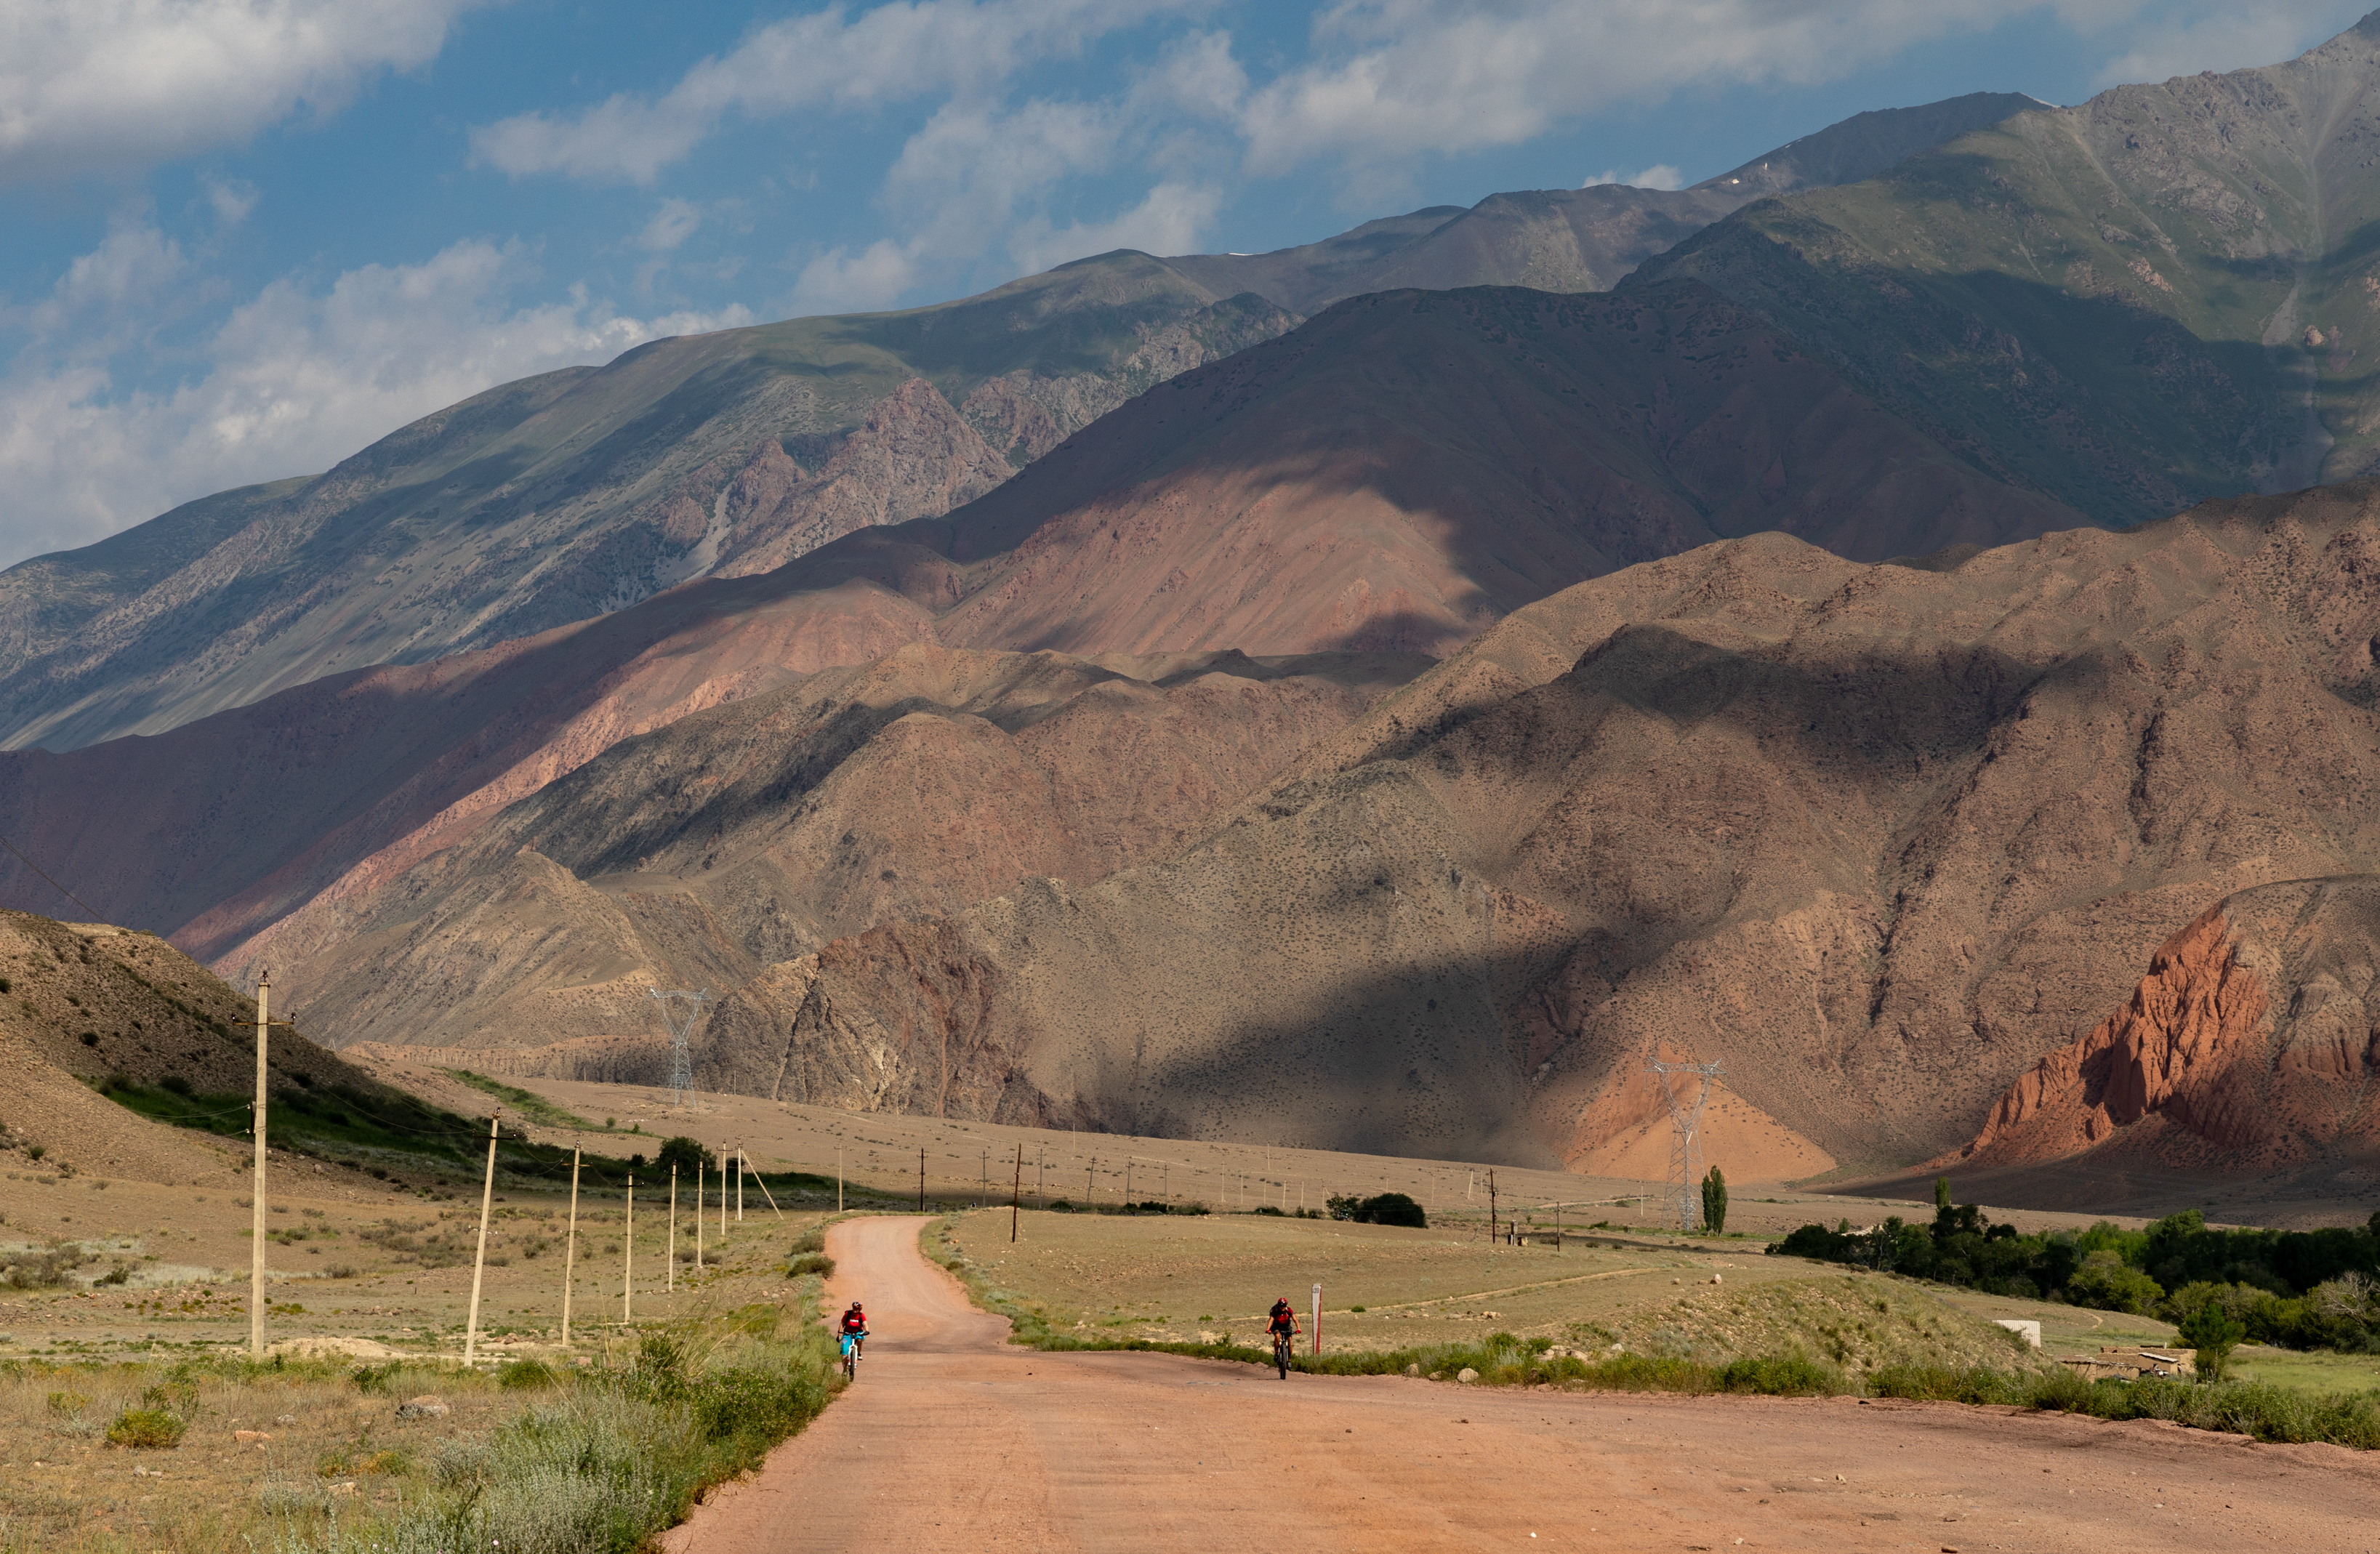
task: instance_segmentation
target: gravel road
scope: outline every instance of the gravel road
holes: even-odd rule
[[[856,1386],[748,1480],[724,1487],[664,1541],[677,1554],[880,1549],[1255,1550],[1306,1549],[1987,1550],[2380,1549],[2380,1456],[2324,1446],[2277,1447],[2171,1427],[1934,1404],[1478,1390],[1402,1378],[1313,1378],[1157,1354],[1038,1354],[1005,1345],[1005,1322],[973,1308],[958,1283],[917,1251],[921,1218],[846,1220],[830,1231],[833,1310],[856,1296],[868,1304],[873,1337]]]

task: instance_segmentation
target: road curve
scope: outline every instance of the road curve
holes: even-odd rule
[[[1055,1550],[1511,1549],[2106,1550],[2380,1549],[2380,1456],[2324,1446],[2276,1447],[2167,1426],[1932,1404],[1483,1390],[1402,1378],[1276,1378],[1270,1370],[1155,1354],[1039,1354],[1005,1345],[1005,1322],[973,1308],[957,1282],[918,1252],[919,1217],[848,1220],[829,1231],[831,1310],[863,1298],[874,1333],[857,1383],[747,1479],[723,1487],[662,1542],[674,1554],[763,1554],[841,1550]]]

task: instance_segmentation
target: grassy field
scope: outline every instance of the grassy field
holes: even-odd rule
[[[1621,1352],[1720,1364],[1738,1357],[1798,1352],[1852,1371],[1915,1360],[1958,1366],[2023,1364],[2009,1336],[1915,1283],[1840,1267],[1763,1256],[1757,1243],[1738,1251],[1490,1245],[1475,1234],[1257,1216],[1122,1216],[1026,1213],[1012,1244],[1007,1214],[994,1210],[953,1217],[946,1235],[989,1286],[1035,1311],[1052,1331],[1079,1338],[1263,1347],[1264,1314],[1275,1295],[1288,1295],[1308,1329],[1313,1284],[1322,1284],[1324,1355],[1475,1343],[1500,1333],[1594,1354]]]

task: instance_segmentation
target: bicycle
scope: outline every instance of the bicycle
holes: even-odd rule
[[[841,1334],[843,1366],[847,1381],[856,1380],[856,1366],[861,1354],[865,1334]]]
[[[1277,1329],[1272,1333],[1274,1360],[1280,1374],[1280,1378],[1285,1380],[1289,1371],[1293,1356],[1294,1333],[1287,1329]]]

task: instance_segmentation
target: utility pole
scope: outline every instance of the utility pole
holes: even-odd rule
[[[1015,1173],[1012,1197],[1012,1244],[1018,1240],[1018,1224],[1021,1207],[1021,1176],[1022,1156],[1020,1139],[1016,1147]]]
[[[565,1269],[562,1311],[561,1342],[565,1348],[568,1344],[575,1250],[576,1224],[579,1181],[580,1149],[575,1146],[568,1226],[565,1244]]]
[[[745,1174],[744,1156],[740,1144],[735,1151],[736,1164],[735,1185],[735,1221],[740,1224],[744,1218],[743,1190]]]
[[[1094,1183],[1096,1165],[1096,1157],[1092,1156],[1087,1170],[1087,1187],[1086,1203],[1087,1207],[1095,1202],[1095,1189]]]
[[[728,1193],[726,1155],[723,1150],[721,1159],[722,1169],[719,1179],[721,1194],[719,1235],[723,1248],[728,1236]]]
[[[629,1325],[632,1319],[633,1240],[633,1209],[635,1180],[632,1173],[627,1180],[624,1244],[623,1327]]]
[[[263,1349],[267,1221],[266,1188],[268,1115],[268,1028],[273,1024],[287,1026],[292,1023],[268,1020],[269,971],[260,969],[257,994],[255,1089],[252,1114],[253,1150],[250,1357],[261,1359]]]
[[[1045,1178],[1044,1174],[1046,1164],[1046,1147],[1037,1147],[1037,1208],[1046,1209],[1047,1206]]]
[[[491,1130],[474,1269],[473,1285],[467,1323],[466,1366],[470,1366],[475,1360],[476,1342],[483,1277],[486,1244],[492,1206],[492,1180],[499,1133],[500,1108],[491,1118]]]
[[[838,1214],[844,1212],[844,1206],[843,1150],[839,1147],[836,1152],[836,1202]]]
[[[671,1180],[665,1260],[667,1267],[665,1292],[674,1295],[675,1257],[674,1240],[679,1168],[674,1161],[671,1168]]]
[[[1488,1237],[1492,1256],[1493,1245],[1497,1238],[1497,1188],[1494,1170],[1490,1169],[1488,1172],[1488,1187],[1491,1204],[1491,1213]]]
[[[921,1213],[925,1211],[926,1204],[926,1149],[921,1146],[919,1151],[918,1208]]]
[[[1125,1169],[1123,1193],[1123,1202],[1128,1209],[1132,1205],[1131,1184],[1133,1159],[1128,1154]]]
[[[748,1155],[739,1155],[742,1169],[747,1174],[750,1174],[755,1184],[761,1192],[765,1200],[781,1221],[783,1218],[782,1208],[774,1204],[772,1196],[767,1187],[764,1174],[752,1172],[748,1162]]]
[[[980,1146],[979,1150],[979,1175],[980,1179],[979,1193],[981,1197],[988,1198],[989,1190],[988,1165],[988,1146]]]
[[[703,1194],[704,1167],[698,1151],[697,1159],[698,1169],[694,1205],[694,1218],[697,1235],[697,1271],[702,1271],[704,1267],[703,1210],[704,1206]]]

